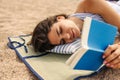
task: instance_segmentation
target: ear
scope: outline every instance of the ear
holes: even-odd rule
[[[63,16],[57,16],[57,21],[61,21],[62,20],[66,18]]]

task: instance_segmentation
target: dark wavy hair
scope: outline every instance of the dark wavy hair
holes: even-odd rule
[[[60,16],[65,16],[63,17],[68,18],[68,15],[64,14],[60,14],[58,15],[52,16],[45,19],[38,24],[35,28],[32,35],[31,43],[33,47],[36,52],[38,51],[41,52],[46,52],[44,51],[49,50],[55,47],[57,45],[52,45],[49,40],[48,38],[48,34],[52,25],[56,22],[57,22],[57,17]]]

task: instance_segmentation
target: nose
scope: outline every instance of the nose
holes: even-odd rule
[[[70,40],[70,34],[69,33],[65,33],[64,35],[63,33],[62,39],[66,40]]]
[[[71,34],[67,33],[63,35],[63,38],[66,39],[70,39],[70,35]]]

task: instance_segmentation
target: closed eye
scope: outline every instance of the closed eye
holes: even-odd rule
[[[63,32],[62,28],[60,26],[59,29],[56,30],[58,36],[60,36]],[[63,39],[60,40],[60,45],[65,44],[67,42]]]
[[[57,34],[59,37],[62,33],[62,28],[60,26],[59,29],[56,29]]]
[[[62,28],[60,26],[59,31],[59,33],[62,34],[63,32]]]

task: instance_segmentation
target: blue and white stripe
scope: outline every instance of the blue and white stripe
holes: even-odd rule
[[[59,45],[54,48],[53,49],[48,51],[49,52],[51,52],[63,54],[71,54],[75,52],[75,51],[81,47],[81,39],[78,39],[74,41],[74,42],[62,45]]]

